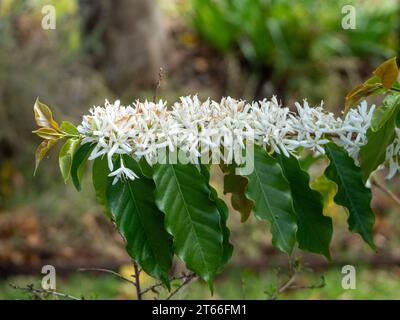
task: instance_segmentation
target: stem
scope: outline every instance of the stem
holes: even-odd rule
[[[388,189],[381,183],[375,178],[377,177],[372,176],[371,179],[372,186],[373,185],[377,187],[387,195],[393,199],[399,206],[400,204],[400,200],[392,191]]]
[[[140,271],[138,264],[134,261],[133,260],[134,272],[134,277],[135,279],[134,284],[136,288],[137,299],[139,300],[143,300],[142,299],[143,292],[141,291],[140,278]]]
[[[26,287],[20,287],[14,284],[10,284],[11,287],[18,290],[25,291],[26,291],[34,295],[40,294],[44,294],[56,296],[65,298],[71,300],[82,300],[82,299],[75,297],[71,295],[59,292],[49,290],[41,289],[37,289],[32,286],[34,285],[29,285]]]
[[[150,291],[154,291],[156,288],[164,286],[162,282],[159,282],[147,288],[142,291],[142,295]],[[189,274],[185,274],[185,273],[180,276],[175,276],[170,278],[169,280],[170,282],[172,281],[185,279],[188,277],[196,275],[193,273]]]
[[[154,103],[156,103],[158,92],[161,85],[161,83],[163,76],[163,69],[160,67],[158,75],[158,78],[154,93],[153,100]]]
[[[169,300],[176,294],[184,287],[188,284],[195,278],[195,274],[192,273],[192,274],[187,275],[187,277],[183,283],[179,286],[172,292],[171,293],[166,299],[167,300]]]
[[[95,271],[108,273],[112,274],[125,281],[126,281],[135,286],[135,282],[129,279],[118,273],[108,269],[96,268],[79,268],[78,271]]]

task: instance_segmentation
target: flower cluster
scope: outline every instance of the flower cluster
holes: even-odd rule
[[[89,158],[92,160],[101,156],[107,156],[110,175],[115,177],[115,181],[122,177],[135,180],[136,175],[124,165],[121,156],[118,169],[113,162],[114,155],[128,154],[137,160],[144,157],[150,165],[156,164],[160,150],[181,150],[192,160],[197,160],[213,151],[213,156],[229,164],[244,152],[247,142],[255,143],[267,149],[288,156],[295,153],[300,148],[306,148],[319,153],[324,153],[323,146],[331,141],[346,149],[357,162],[360,148],[367,142],[366,133],[370,125],[374,106],[368,107],[365,101],[357,108],[350,110],[344,118],[335,117],[333,113],[325,112],[323,104],[312,108],[305,99],[302,104],[296,103],[296,112],[292,112],[288,107],[281,106],[276,98],[250,103],[227,97],[218,102],[209,99],[202,101],[196,96],[181,97],[169,110],[166,103],[160,100],[158,103],[137,101],[130,106],[122,106],[118,100],[113,103],[106,101],[105,107],[93,107],[77,128],[84,138],[82,143],[93,142],[95,146]],[[387,160],[390,169],[389,178],[399,171],[400,133],[399,130],[397,140],[387,148]]]

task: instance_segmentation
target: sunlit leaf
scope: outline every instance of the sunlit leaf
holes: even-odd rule
[[[43,127],[32,132],[34,133],[40,137],[47,140],[55,140],[59,139],[63,137],[63,134],[53,128]]]
[[[381,79],[383,86],[387,89],[391,88],[398,76],[398,67],[396,61],[396,57],[394,57],[390,59],[381,64],[373,73],[373,74],[377,76]]]
[[[35,154],[35,166],[34,175],[35,175],[39,165],[41,161],[49,150],[50,150],[53,145],[57,143],[57,140],[43,140],[37,148]]]
[[[56,121],[54,121],[50,108],[46,105],[39,101],[39,98],[37,98],[34,105],[34,113],[36,122],[38,126],[42,127],[46,127],[50,128],[51,127],[55,129],[58,129],[59,127]]]
[[[365,84],[358,85],[347,94],[345,100],[345,114],[353,107],[357,105],[362,99],[375,94],[381,93],[382,85],[383,84],[377,83],[363,83]]]
[[[333,218],[336,217],[339,212],[341,207],[334,203],[334,198],[337,192],[337,185],[331,180],[327,179],[325,175],[320,175],[311,182],[310,186],[312,189],[318,191],[323,197],[323,207],[324,205],[323,211],[324,215],[328,216]]]
[[[221,165],[221,170],[225,173],[224,178],[224,194],[231,193],[231,203],[233,208],[238,211],[241,215],[241,222],[245,222],[249,217],[253,206],[253,202],[248,199],[245,195],[245,191],[248,181],[246,178],[236,174],[235,171],[236,166],[232,164],[233,165]]]

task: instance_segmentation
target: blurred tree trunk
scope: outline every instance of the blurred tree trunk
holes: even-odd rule
[[[157,77],[158,71],[162,65],[165,45],[165,36],[161,21],[160,11],[155,0],[79,0],[82,23],[82,41],[84,50],[90,54],[96,67],[102,70],[111,89],[118,94],[123,94],[129,90],[130,95],[135,88],[152,88]]]

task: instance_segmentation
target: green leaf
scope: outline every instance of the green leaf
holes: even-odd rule
[[[60,129],[64,132],[70,135],[72,135],[79,136],[80,134],[76,127],[70,122],[68,121],[63,121],[61,124]]]
[[[223,200],[219,198],[216,189],[211,186],[209,182],[210,182],[210,172],[206,165],[201,165],[201,172],[210,190],[210,198],[216,205],[220,214],[221,223],[221,227],[223,234],[223,252],[222,256],[221,267],[217,272],[222,272],[223,266],[228,262],[232,255],[233,251],[233,246],[229,241],[230,235],[230,231],[227,226],[227,221],[229,214],[229,210],[227,206]]]
[[[394,57],[390,59],[381,64],[373,73],[375,75],[381,79],[383,86],[387,89],[391,88],[391,87],[395,82],[398,76],[398,72],[399,72],[396,61],[396,57]]]
[[[52,147],[53,145],[57,143],[57,140],[45,140],[40,143],[35,152],[35,163],[34,176],[36,173],[38,168],[41,161],[47,153]]]
[[[59,128],[58,124],[53,118],[52,113],[49,107],[41,102],[40,103],[39,98],[37,98],[34,105],[34,113],[36,122],[38,126],[43,127],[58,129]]]
[[[379,165],[385,161],[387,147],[392,143],[395,137],[396,117],[399,112],[397,107],[396,110],[391,114],[389,118],[385,123],[379,130],[375,132],[370,127],[367,131],[367,144],[366,144],[360,148],[360,160],[361,168],[364,174],[363,177],[363,182],[367,181],[371,173],[376,170]]]
[[[377,108],[376,109],[373,114],[371,121],[371,128],[373,132],[379,131],[393,115],[396,111],[400,103],[400,94],[391,94],[386,97],[383,102],[383,105]]]
[[[90,143],[84,143],[86,144],[81,145],[76,152],[73,158],[71,169],[71,175],[72,181],[76,189],[79,191],[81,190],[81,182],[84,170],[85,165],[90,154],[95,146],[94,144]]]
[[[249,217],[253,206],[253,202],[246,198],[245,191],[248,181],[247,179],[239,175],[235,175],[235,171],[236,165],[231,165],[227,166],[225,165],[221,165],[220,168],[225,173],[224,178],[224,194],[231,193],[231,203],[233,208],[238,211],[241,215],[241,222],[245,222]]]
[[[80,143],[81,139],[71,138],[66,140],[66,141],[62,147],[59,154],[59,166],[65,183],[69,179],[74,155],[76,149]]]
[[[289,158],[278,154],[276,156],[280,164],[284,174],[289,183],[293,200],[294,208],[296,213],[298,229],[297,232],[297,238],[300,249],[325,255],[330,260],[329,246],[332,236],[332,219],[323,215],[323,197],[316,191],[311,189],[309,185],[310,181],[308,173],[302,170],[298,161],[293,155]]]
[[[258,146],[255,146],[254,153],[254,172],[248,176],[248,184],[246,190],[246,196],[254,202],[253,210],[257,218],[261,220],[268,220],[271,226],[272,237],[272,243],[281,250],[289,254],[292,252],[295,243],[297,227],[296,224],[296,217],[293,208],[293,204],[290,192],[290,187],[288,182],[284,176],[282,170],[277,161],[267,154],[265,150]]]
[[[169,275],[172,263],[173,254],[172,237],[168,234],[164,228],[164,214],[157,208],[154,196],[155,186],[153,181],[143,176],[138,165],[134,159],[125,155],[123,159],[126,167],[134,171],[140,178],[133,180],[119,181],[114,185],[112,185],[113,178],[108,179],[107,194],[107,202],[117,227],[119,231],[126,241],[126,249],[130,256],[142,267],[145,272],[154,277],[159,279],[169,288]]]
[[[210,190],[205,182],[204,178],[200,173],[196,166],[189,164],[179,164],[156,164],[154,167],[154,180],[156,184],[156,191],[155,195],[158,206],[166,215],[166,219],[165,224],[168,231],[175,239],[174,244],[176,253],[186,264],[189,269],[193,271],[211,284],[214,276],[220,268],[221,264],[223,251],[222,247],[223,237],[220,214],[216,205],[210,198]]]
[[[375,246],[373,240],[373,227],[375,220],[374,215],[370,207],[370,203],[372,197],[370,189],[366,187],[363,181],[363,174],[359,167],[355,165],[353,160],[344,149],[332,143],[325,145],[326,154],[330,161],[329,165],[326,169],[324,174],[327,178],[336,183],[338,187],[338,191],[334,199],[336,203],[346,208],[349,212],[348,223],[350,231],[359,233],[366,242],[375,250]]]
[[[105,213],[108,218],[113,218],[108,208],[106,192],[108,183],[108,177],[109,173],[108,162],[106,157],[99,157],[94,160],[92,168],[92,180],[95,192],[97,202],[101,205]]]

